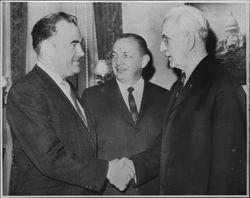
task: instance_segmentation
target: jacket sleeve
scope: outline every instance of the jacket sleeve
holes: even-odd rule
[[[159,168],[160,162],[160,155],[161,137],[162,135],[160,134],[156,139],[153,146],[149,149],[141,153],[135,155],[130,158],[133,162],[135,167],[136,175],[136,182],[134,185],[134,187],[140,186],[158,176],[159,174],[160,166]]]
[[[246,194],[246,97],[245,93],[241,87],[230,87],[230,89],[224,89],[216,94],[213,116],[212,117],[212,146],[210,174],[208,186],[208,194]]]
[[[7,114],[12,133],[20,146],[24,151],[35,166],[45,175],[56,180],[64,182],[97,191],[100,190],[105,181],[108,168],[108,162],[103,160],[99,160],[93,157],[88,157],[80,159],[71,153],[60,140],[57,135],[55,128],[57,124],[55,120],[52,119],[48,98],[41,92],[37,91],[35,87],[20,84],[23,86],[18,85],[11,89],[8,98]],[[52,112],[56,114],[60,112]]]

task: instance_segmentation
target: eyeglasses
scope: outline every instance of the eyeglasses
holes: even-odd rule
[[[162,40],[165,46],[167,46],[168,45],[170,40],[172,39],[166,36],[167,35],[162,35]]]

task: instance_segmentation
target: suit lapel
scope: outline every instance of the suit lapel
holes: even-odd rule
[[[186,84],[182,89],[182,90],[178,98],[174,101],[175,96],[173,94],[171,90],[171,94],[170,99],[171,101],[169,102],[167,117],[168,117],[176,110],[178,106],[184,102],[186,98],[188,98],[193,92],[193,90],[199,89],[199,88],[204,86],[204,82],[205,83],[209,81],[213,78],[210,73],[213,69],[214,71],[213,65],[215,64],[211,64],[209,60],[210,60],[210,56],[206,56],[197,66],[191,75]]]
[[[170,95],[168,105],[167,103],[165,113],[164,120],[167,120],[172,110],[172,106],[173,106],[176,99],[177,88],[178,84],[177,86],[177,80],[172,86],[170,91]]]
[[[79,121],[79,123],[84,130],[83,131],[87,133],[89,133],[89,131],[80,117],[76,111],[72,104],[68,98],[61,89],[49,75],[39,67],[36,65],[34,68],[34,72],[38,73],[38,76],[44,79],[43,80],[45,83],[46,81],[48,87],[46,87],[46,90],[53,94],[53,99],[58,100],[63,100],[65,103],[65,105],[63,105],[63,108],[66,108],[69,113],[69,115],[75,116]],[[93,139],[91,138],[89,138],[89,140],[94,149],[95,148],[94,145],[95,145]],[[80,101],[79,98],[78,94],[73,93],[76,95],[76,96],[79,102]],[[74,92],[74,89],[73,90]]]
[[[77,100],[81,105],[84,110],[86,118],[88,125],[87,127],[84,122],[80,117],[76,111],[75,111],[82,122],[87,132],[87,134],[89,137],[89,139],[93,147],[96,148],[96,134],[92,132],[95,131],[92,128],[90,119],[89,119],[90,117],[83,103],[82,103],[80,98],[78,94],[75,90],[73,86],[72,88],[72,84],[71,87]]]
[[[180,105],[188,96],[191,92],[192,84],[188,83],[182,88],[182,89],[180,94],[179,94],[178,98],[176,98],[172,105],[171,110],[171,112],[175,110],[174,109],[178,107],[178,105]]]
[[[84,106],[81,102],[81,100],[73,85],[68,81],[69,85],[70,83],[71,90],[73,93],[76,99],[81,105],[84,110],[84,113],[86,108],[84,108]],[[78,114],[77,112],[71,103],[70,101],[70,103],[71,105],[77,114],[78,116],[84,124],[84,126],[86,129],[87,131],[88,129],[88,128],[85,124],[84,122]],[[86,114],[86,118],[87,120],[87,116]],[[88,123],[88,120],[87,121]]]
[[[145,81],[144,84],[144,88],[142,97],[141,106],[139,113],[138,122],[137,122],[138,124],[145,113],[146,111],[147,108],[148,110],[148,106],[150,106],[151,101],[152,103],[152,99],[151,88],[149,82]]]
[[[108,104],[111,110],[113,111],[120,116],[125,120],[132,125],[134,125],[134,123],[129,110],[128,109],[120,91],[119,87],[115,79],[111,80],[107,88],[107,92],[105,93],[108,93],[107,98]]]

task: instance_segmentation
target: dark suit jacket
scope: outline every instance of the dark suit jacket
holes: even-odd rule
[[[136,169],[139,183],[146,179],[142,174],[148,171],[142,163],[155,162],[150,167],[157,167],[157,160],[152,160],[160,157],[160,172],[161,194],[185,195],[220,194],[230,195],[233,194],[246,194],[246,95],[242,88],[232,77],[229,73],[219,67],[211,57],[206,56],[199,64],[192,74],[175,103],[173,104],[173,95],[170,96],[170,102],[167,107],[161,143],[160,153],[152,149],[135,157],[133,160],[136,165]]]
[[[118,86],[117,82],[114,79],[101,85],[92,87],[84,91],[82,99],[86,107],[90,113],[97,136],[98,148],[98,158],[107,160],[111,160],[115,158],[130,157],[147,149],[153,146],[154,141],[161,131],[161,125],[163,117],[163,113],[169,96],[168,91],[160,87],[149,82],[145,82],[145,83],[141,107],[137,124],[135,126],[130,113],[125,103]],[[124,194],[159,194],[159,178],[154,177],[149,182],[137,189],[130,187],[122,193]],[[121,194],[120,192],[113,187],[108,186],[104,194]]]
[[[91,134],[84,124],[72,105],[68,99],[52,79],[42,70],[35,65],[34,69],[10,89],[8,99],[7,114],[13,140],[13,161],[11,173],[10,194],[15,195],[72,195],[93,194],[92,190],[96,191],[100,190],[105,180],[108,167],[108,162],[101,160],[97,160],[95,157],[96,152],[95,143]]]

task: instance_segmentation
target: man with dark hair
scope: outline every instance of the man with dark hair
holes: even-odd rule
[[[91,123],[88,118],[88,113],[80,102],[79,97],[74,89],[68,82],[66,78],[80,72],[80,58],[85,55],[81,47],[81,42],[82,38],[75,17],[62,12],[49,15],[36,22],[32,32],[33,44],[34,49],[37,53],[38,61],[33,70],[11,88],[9,93],[7,111],[8,120],[10,125],[13,142],[13,162],[11,171],[10,192],[11,195],[77,195],[92,194],[96,191],[100,191],[104,183],[106,178],[120,189],[123,190],[131,178],[134,177],[134,170],[128,166],[131,162],[127,159],[107,161],[95,158],[96,150],[95,134],[93,133]]]
[[[95,86],[85,90],[82,97],[82,100],[90,114],[91,119],[97,135],[98,154],[98,158],[105,160],[109,160],[115,158],[126,157],[130,157],[151,147],[156,138],[161,133],[161,124],[166,103],[168,99],[168,91],[147,81],[144,81],[142,77],[142,71],[149,62],[149,53],[146,42],[141,36],[135,34],[127,33],[120,36],[113,45],[112,58],[112,65],[115,78],[98,86]],[[150,181],[136,189],[129,185],[122,193],[109,184],[108,184],[103,194],[116,195],[131,194],[135,195],[142,194],[159,194],[159,177],[153,177]]]

